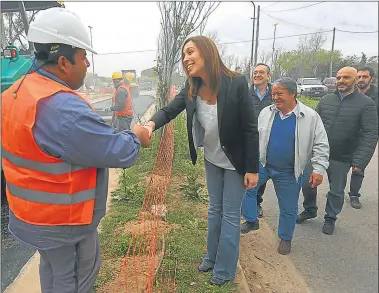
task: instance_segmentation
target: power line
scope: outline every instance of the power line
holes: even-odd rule
[[[291,25],[304,28],[308,29],[317,30],[317,29],[328,30],[325,28],[319,28],[309,27],[293,23],[287,21],[270,15],[265,12],[262,12],[266,15],[272,18],[277,20],[288,24]]]
[[[359,32],[349,31],[336,29],[337,31],[342,32],[348,33],[363,34],[378,33],[379,31],[372,31],[366,32],[368,31],[364,32]]]
[[[273,6],[278,3],[281,3],[279,2],[275,2],[263,8],[264,9],[266,9]]]
[[[277,37],[274,39],[278,39],[294,37],[308,35],[322,33],[332,32],[332,30],[327,30],[329,31],[322,31],[318,32],[306,33],[301,34],[291,35]],[[246,43],[251,42],[251,40],[248,40],[244,41],[240,41],[228,42],[218,43],[221,45],[227,45],[231,44]],[[273,40],[274,38],[270,37],[272,38],[268,38],[258,39],[261,41],[269,40]]]
[[[147,50],[142,50],[130,51],[122,52],[102,53],[96,55],[114,55],[121,54],[138,53],[151,52],[155,52],[158,50],[154,49],[151,49]],[[322,30],[324,31],[320,31],[308,33],[299,34],[283,36],[276,37],[275,39],[280,39],[287,38],[302,36],[315,34],[332,32],[334,30]],[[218,43],[221,45],[226,45],[244,43],[249,43],[252,41],[250,40],[243,40],[245,41],[240,41],[226,42]],[[341,32],[352,33],[376,33],[379,31],[373,32],[357,32],[347,31],[343,31]],[[275,38],[270,37],[272,38],[265,38],[259,39],[259,41],[272,40]],[[337,30],[335,31],[341,31],[339,30],[335,29]]]
[[[321,1],[323,2],[319,2],[309,5],[296,8],[284,10],[266,11],[267,12],[283,12],[297,10],[307,8],[313,6],[318,5],[327,1]]]
[[[118,52],[104,53],[100,53],[96,55],[112,55],[121,54],[138,53],[151,52],[155,52],[158,50],[149,49],[151,50],[140,50],[132,51]]]
[[[315,30],[321,29],[319,30],[330,30],[327,28],[319,28],[309,27],[293,23],[287,21],[270,15],[264,12],[262,12],[266,15],[274,19],[288,24],[291,25],[303,28]],[[336,29],[336,31],[348,33],[364,34],[377,33],[379,32],[377,31],[368,31],[364,32],[358,31],[359,32],[353,31],[342,30]]]

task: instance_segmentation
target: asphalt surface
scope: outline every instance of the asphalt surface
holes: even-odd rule
[[[7,204],[1,205],[1,292],[4,292],[7,287],[11,284],[25,264],[35,252],[35,249],[28,247],[30,246],[23,245],[17,240],[16,240],[8,230],[8,214],[9,212]],[[146,91],[141,91],[140,96],[134,100],[135,105],[134,106],[136,114],[141,117],[154,101],[155,91],[148,92]],[[95,108],[100,109],[111,106],[111,100],[107,100],[107,101],[95,104]],[[99,114],[103,116],[100,112]]]
[[[378,293],[378,147],[367,169],[361,191],[361,198],[362,208],[358,210],[351,207],[348,196],[351,172],[348,176],[349,180],[345,192],[345,203],[342,211],[337,220],[334,234],[329,236],[322,233],[323,218],[326,201],[326,195],[328,191],[327,176],[324,177],[324,182],[318,189],[318,217],[299,225],[297,223],[292,246],[292,251],[290,255],[296,266],[307,280],[312,293]],[[264,217],[277,233],[278,217],[278,205],[271,180],[265,192],[263,205]],[[302,203],[303,197],[300,192],[299,205],[299,212],[303,211]]]
[[[157,92],[153,91],[141,91],[139,96],[135,98],[134,99],[134,108],[135,116],[134,120],[138,122],[139,118],[143,116],[145,112],[152,103]],[[108,108],[112,106],[112,98],[109,98],[109,99],[98,102],[93,103],[93,106],[95,110],[98,114],[104,118],[107,123],[111,123],[111,121],[113,113],[112,111],[105,111],[104,109]]]

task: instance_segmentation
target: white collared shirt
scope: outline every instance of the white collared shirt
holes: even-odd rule
[[[280,110],[276,108],[276,106],[274,107],[275,111],[279,112],[279,114],[282,120],[286,120],[285,119],[290,117],[293,113],[295,116],[298,112],[299,111],[298,104],[296,104],[296,106],[291,111],[286,114],[283,114]]]

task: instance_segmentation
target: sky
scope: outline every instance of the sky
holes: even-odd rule
[[[378,2],[254,2],[256,6],[261,8],[258,52],[272,52],[274,25],[277,24],[275,47],[285,50],[295,49],[300,37],[280,38],[288,36],[311,33],[321,30],[331,31],[336,26],[335,50],[341,50],[345,56],[355,54],[361,57],[361,51],[369,56],[378,55],[378,33],[365,34],[341,32],[337,30],[356,32],[367,32],[378,31]],[[111,76],[112,72],[124,69],[135,69],[138,75],[143,70],[155,66],[156,52],[152,50],[157,50],[157,42],[160,30],[160,13],[156,2],[65,2],[66,8],[71,10],[80,16],[85,25],[92,26],[93,44],[98,55],[94,55],[95,73],[102,76]],[[251,43],[253,23],[253,4],[249,2],[222,2],[208,20],[205,32],[217,32],[221,42],[233,42],[246,41],[241,43],[226,45],[227,53],[242,57],[251,55]],[[332,45],[332,32],[327,32],[327,40],[324,45],[324,49],[330,50]],[[132,51],[146,51],[130,53],[109,55],[104,54],[116,52],[129,52]],[[92,72],[92,64],[88,71]]]

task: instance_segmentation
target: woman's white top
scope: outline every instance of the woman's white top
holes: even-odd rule
[[[213,105],[209,105],[198,96],[196,100],[197,100],[197,117],[201,125],[205,129],[204,138],[203,142],[205,159],[211,163],[221,168],[232,170],[236,170],[235,169],[227,157],[224,151],[222,150],[219,135],[218,121],[217,112],[217,102]]]

